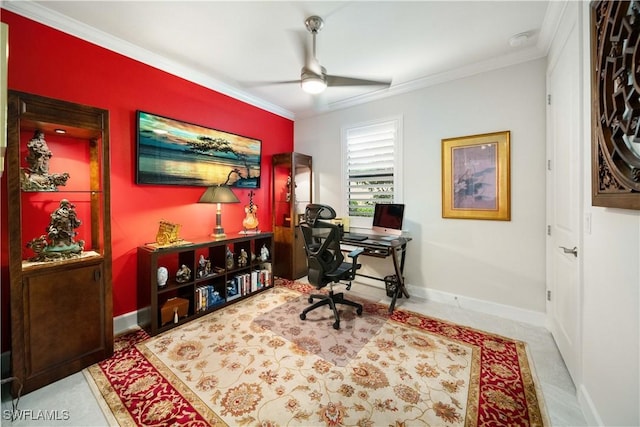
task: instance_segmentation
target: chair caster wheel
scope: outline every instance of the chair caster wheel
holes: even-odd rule
[[[363,310],[362,308],[357,308],[356,312],[359,317],[362,314]]]
[[[306,319],[306,315],[305,313],[301,313],[299,317],[300,317],[301,320],[305,320]]]
[[[308,298],[308,303],[311,303],[309,304],[313,303],[313,298],[311,297]]]
[[[334,329],[339,330],[340,328],[340,323],[341,322],[337,321],[333,323],[333,327]]]

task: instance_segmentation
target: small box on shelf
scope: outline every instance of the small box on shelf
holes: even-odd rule
[[[177,323],[177,319],[188,316],[189,306],[189,300],[183,298],[175,297],[169,299],[165,302],[161,308],[161,325],[163,326],[168,323],[173,322]]]

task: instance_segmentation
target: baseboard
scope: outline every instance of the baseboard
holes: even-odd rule
[[[599,426],[603,426],[605,425],[600,417],[598,412],[589,394],[584,385],[580,385],[578,388],[577,396],[580,407],[581,408],[586,421],[589,426],[595,425]]]
[[[114,335],[116,336],[138,328],[146,326],[150,324],[150,307],[145,307],[135,311],[118,316],[113,319]]]
[[[515,321],[521,322],[540,327],[546,328],[546,313],[540,312],[473,298],[437,290],[416,286],[406,283],[407,290],[411,296],[435,302],[451,305],[468,310],[475,311],[504,318]],[[356,282],[376,288],[384,289],[385,285],[382,281],[369,279],[364,277],[357,277]]]
[[[464,309],[471,310],[537,326],[541,327],[545,327],[546,317],[545,313],[516,307],[478,299],[437,290],[414,286],[407,284],[407,289],[410,295],[414,295],[419,298],[423,298],[427,300],[456,306]]]

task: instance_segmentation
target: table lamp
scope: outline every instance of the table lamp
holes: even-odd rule
[[[222,238],[227,237],[221,224],[222,215],[221,210],[221,204],[226,203],[238,203],[239,200],[228,186],[224,185],[216,185],[208,188],[201,197],[198,203],[217,203],[216,218],[216,226],[213,231],[212,236],[216,238]]]

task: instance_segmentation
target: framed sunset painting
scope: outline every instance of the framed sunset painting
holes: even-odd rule
[[[197,186],[207,187],[217,185],[226,185],[232,187],[256,189],[260,187],[261,161],[261,140],[206,127],[142,111],[137,111],[137,149],[136,184],[143,184]]]

